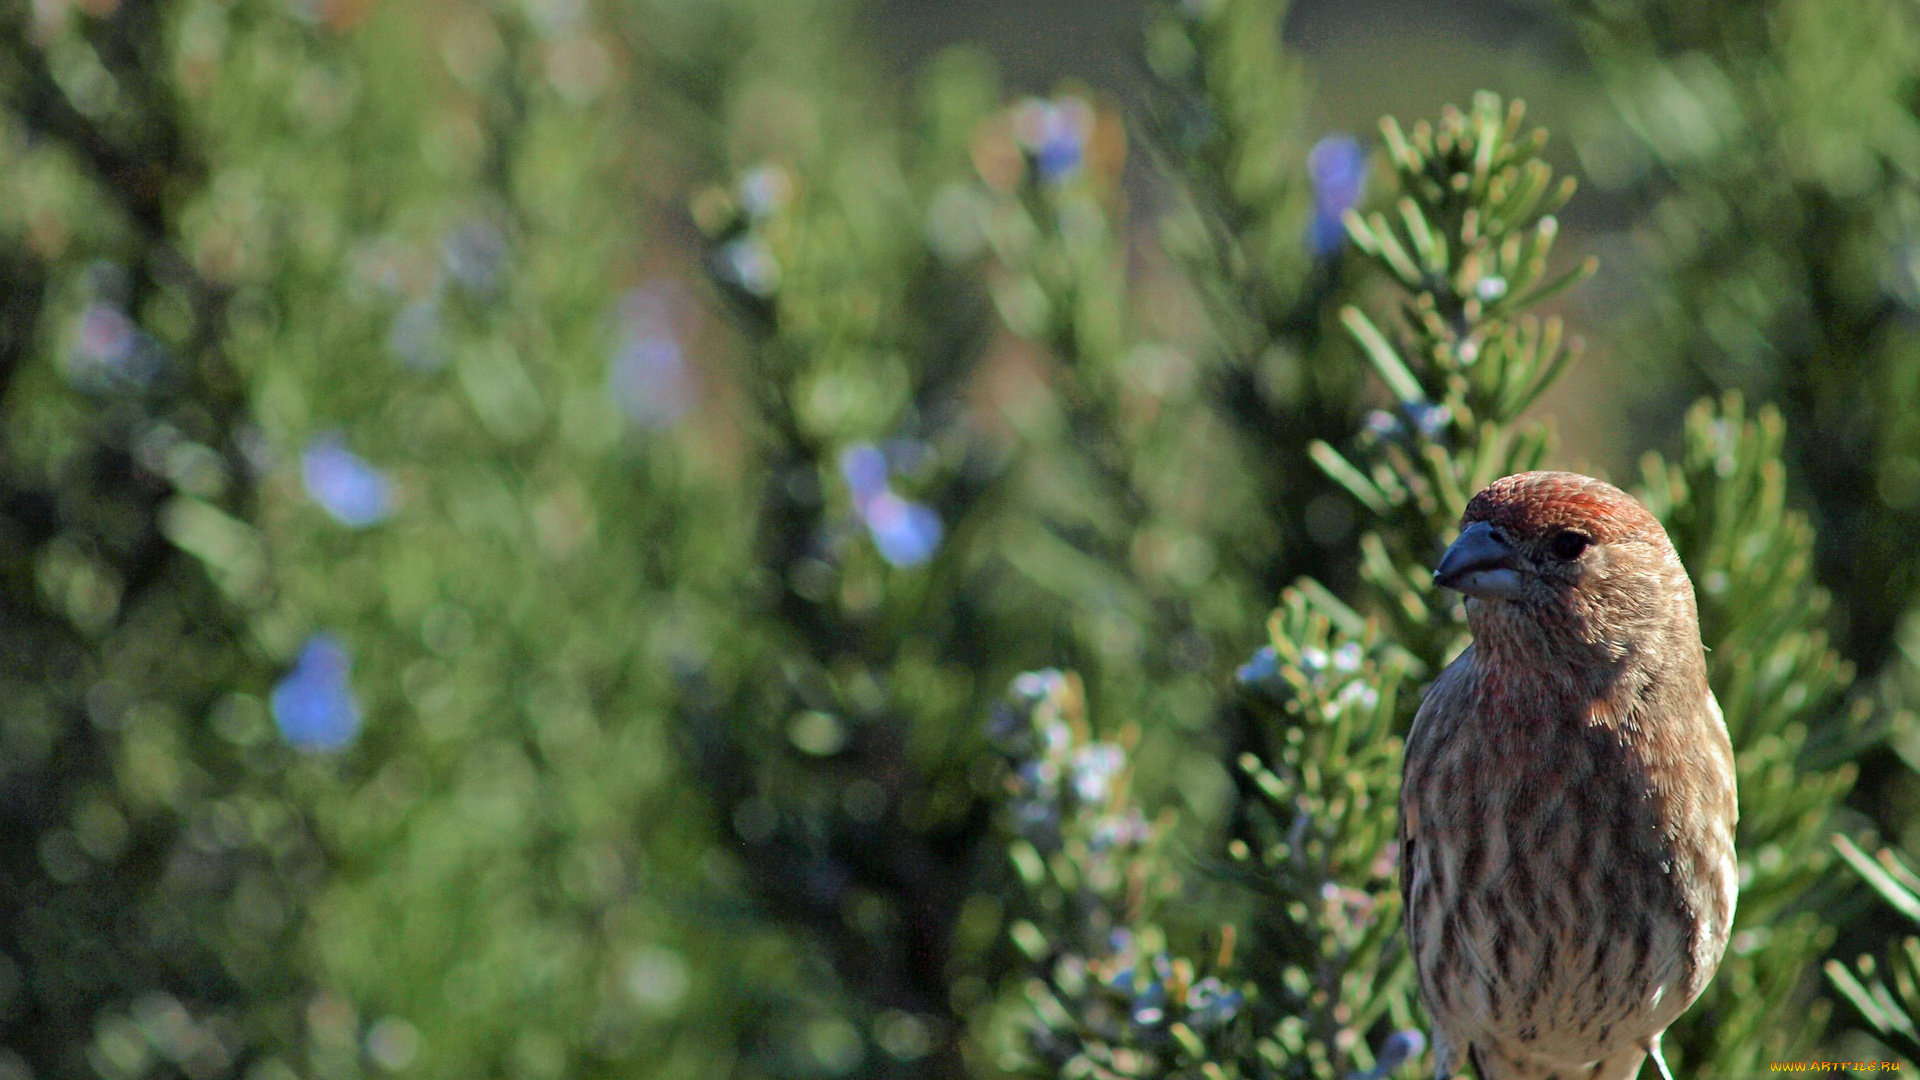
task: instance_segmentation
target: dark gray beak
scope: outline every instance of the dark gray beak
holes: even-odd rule
[[[1437,586],[1453,589],[1469,596],[1484,599],[1507,599],[1519,594],[1522,582],[1513,547],[1502,533],[1486,522],[1476,522],[1467,527],[1445,553],[1434,573],[1434,582]]]

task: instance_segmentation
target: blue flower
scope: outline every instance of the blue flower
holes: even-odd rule
[[[1425,1049],[1426,1039],[1421,1031],[1413,1029],[1406,1029],[1394,1033],[1386,1040],[1377,1058],[1376,1068],[1383,1073],[1390,1072],[1421,1053]]]
[[[1056,182],[1068,178],[1080,169],[1084,153],[1081,136],[1076,132],[1062,125],[1056,125],[1036,154],[1036,165],[1043,179]]]
[[[847,448],[840,456],[841,472],[852,496],[856,510],[864,516],[866,506],[874,499],[887,490],[888,468],[886,457],[879,449],[868,443],[859,443]]]
[[[937,549],[944,533],[938,514],[926,506],[903,499],[890,491],[883,491],[867,503],[862,516],[882,557],[893,566],[906,567],[920,565],[929,560]]]
[[[1342,215],[1358,203],[1366,188],[1367,153],[1360,143],[1348,134],[1336,133],[1319,140],[1308,155],[1308,169],[1315,199],[1315,214],[1309,229],[1309,243],[1315,255],[1324,256],[1336,251],[1346,238]]]
[[[927,506],[902,498],[888,487],[889,465],[888,454],[869,443],[857,443],[847,448],[840,456],[840,468],[852,499],[855,514],[867,527],[882,557],[893,565],[903,567],[919,565],[930,559],[940,544],[943,534],[943,525],[937,513]]]
[[[1250,687],[1264,684],[1278,677],[1277,653],[1273,646],[1262,646],[1249,661],[1239,667],[1236,672],[1236,679],[1241,685]]]
[[[1376,1066],[1367,1072],[1350,1074],[1352,1080],[1382,1080],[1424,1051],[1426,1044],[1426,1039],[1422,1032],[1414,1029],[1404,1029],[1389,1036],[1376,1056]]]
[[[645,427],[667,427],[677,422],[691,406],[693,397],[692,381],[681,345],[673,332],[671,308],[662,289],[642,288],[629,293],[623,302],[621,338],[608,374],[609,391],[622,411],[635,423]]]
[[[275,722],[289,743],[302,749],[337,750],[347,745],[358,731],[362,717],[350,690],[350,658],[339,639],[322,631],[310,636],[288,674],[273,688],[270,704]]]
[[[1093,127],[1092,107],[1080,98],[1067,97],[1054,101],[1030,98],[1015,107],[1013,125],[1016,141],[1032,158],[1036,169],[1043,180],[1054,183],[1065,181],[1077,173],[1083,165],[1087,143]]]
[[[394,500],[392,484],[386,476],[349,450],[339,433],[329,432],[313,437],[303,454],[303,480],[309,496],[339,522],[351,528],[364,528],[385,520],[392,514]]]
[[[79,383],[93,389],[150,386],[160,375],[166,364],[166,356],[158,342],[144,332],[120,308],[96,301],[88,305],[80,314],[70,370]]]

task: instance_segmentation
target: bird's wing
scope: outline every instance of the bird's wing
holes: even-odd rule
[[[1418,958],[1423,937],[1419,908],[1415,900],[1417,883],[1423,891],[1430,884],[1421,879],[1426,854],[1422,849],[1422,823],[1418,799],[1407,794],[1418,789],[1408,770],[1431,758],[1430,745],[1442,736],[1436,703],[1451,697],[1464,678],[1471,658],[1471,646],[1430,685],[1412,724],[1404,750],[1403,783],[1397,832],[1400,885],[1403,902],[1402,917],[1409,951]],[[1425,999],[1432,1025],[1432,1050],[1436,1080],[1447,1080],[1457,1068],[1464,1047],[1457,1042],[1446,1021]]]

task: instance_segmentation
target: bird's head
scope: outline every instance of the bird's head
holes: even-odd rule
[[[1460,535],[1443,556],[1433,576],[1436,584],[1465,594],[1477,641],[1493,635],[1531,639],[1558,652],[1569,646],[1600,647],[1616,661],[1650,633],[1698,627],[1691,584],[1660,522],[1635,499],[1606,482],[1568,472],[1527,472],[1499,479],[1471,499],[1463,516]]]

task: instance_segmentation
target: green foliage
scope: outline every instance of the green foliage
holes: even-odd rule
[[[1869,679],[1891,665],[1884,691],[1892,708],[1906,698],[1895,632],[1920,585],[1910,534],[1920,511],[1920,428],[1915,425],[1913,372],[1920,355],[1909,317],[1916,297],[1910,242],[1920,215],[1920,120],[1908,88],[1920,70],[1920,18],[1906,5],[1879,5],[1836,20],[1822,4],[1788,0],[1754,5],[1735,15],[1684,3],[1579,3],[1565,4],[1598,76],[1606,105],[1593,109],[1581,134],[1581,156],[1600,183],[1646,205],[1641,283],[1620,312],[1619,348],[1650,373],[1682,358],[1694,385],[1739,390],[1779,407],[1788,424],[1787,462],[1813,513],[1819,576],[1837,596],[1836,643]]]
[[[903,148],[888,129],[833,131],[813,150],[746,164],[729,190],[709,190],[694,200],[717,280],[741,317],[747,357],[739,379],[751,402],[753,545],[745,575],[714,582],[710,603],[745,616],[746,631],[685,662],[688,694],[678,712],[684,743],[741,859],[736,870],[768,914],[803,933],[840,981],[822,1000],[794,1007],[826,1013],[814,1023],[838,1026],[855,1062],[877,1049],[868,1071],[959,1073],[956,1011],[977,1004],[950,987],[981,935],[962,926],[983,821],[965,765],[976,740],[966,719],[984,713],[986,699],[971,668],[1000,666],[993,600],[974,566],[991,530],[1000,466],[961,421],[956,402],[973,370],[981,302],[924,239],[920,154],[937,159],[965,144],[943,125],[969,125],[966,113],[932,118],[922,138]],[[964,85],[933,88],[933,105],[967,98]]]
[[[1396,403],[1396,413],[1375,413],[1357,445],[1361,464],[1322,442],[1308,450],[1325,471],[1383,523],[1383,532],[1361,537],[1362,576],[1396,626],[1396,637],[1433,672],[1458,649],[1457,621],[1441,618],[1426,562],[1451,535],[1469,497],[1498,477],[1539,467],[1549,447],[1544,427],[1518,423],[1523,410],[1561,373],[1573,350],[1558,316],[1538,317],[1525,312],[1593,272],[1591,261],[1549,278],[1546,263],[1559,227],[1553,213],[1573,194],[1571,177],[1556,183],[1540,155],[1545,131],[1521,134],[1522,107],[1482,93],[1470,112],[1448,111],[1436,127],[1421,121],[1408,135],[1390,118],[1382,130],[1402,191],[1393,216],[1378,211],[1346,221],[1356,247],[1411,295],[1402,309],[1405,345],[1397,348],[1360,307],[1343,308],[1342,320]]]
[[[1072,632],[1071,655],[1093,680],[1096,694],[1128,702],[1129,714],[1164,716],[1183,728],[1201,728],[1224,655],[1245,645],[1250,583],[1238,565],[1213,573],[1228,513],[1243,506],[1214,503],[1186,482],[1191,470],[1235,466],[1208,438],[1214,431],[1193,387],[1192,364],[1133,311],[1119,182],[1126,148],[1119,115],[1071,91],[1049,99],[1025,98],[983,126],[975,144],[983,236],[994,261],[990,278],[998,312],[1009,329],[1045,352],[1031,361],[1046,387],[1019,405],[1012,469],[1023,509],[1039,527],[1005,545],[1005,556],[1037,590],[1055,594]]]
[[[1330,1077],[1355,1067],[1383,1076],[1398,1065],[1385,1048],[1397,1037],[1404,1060],[1407,1035],[1389,1036],[1378,1061],[1365,1035],[1383,1027],[1403,1033],[1415,1026],[1411,961],[1397,935],[1400,904],[1394,821],[1407,697],[1401,695],[1412,660],[1404,650],[1390,646],[1373,622],[1354,634],[1341,631],[1304,590],[1289,590],[1269,624],[1270,644],[1241,673],[1266,740],[1260,753],[1245,753],[1238,763],[1255,793],[1240,806],[1235,838],[1226,845],[1233,877],[1251,892],[1246,969],[1258,986],[1254,1009],[1262,1033],[1243,1072],[1247,1076]]]
[[[1408,137],[1392,119],[1382,125],[1403,193],[1394,206],[1398,216],[1347,214],[1355,247],[1412,295],[1402,309],[1404,346],[1396,346],[1358,306],[1347,306],[1341,319],[1396,402],[1396,413],[1374,412],[1347,454],[1316,441],[1305,453],[1374,516],[1379,529],[1361,536],[1364,617],[1325,586],[1309,579],[1287,594],[1271,625],[1273,643],[1240,674],[1257,692],[1278,693],[1286,708],[1264,710],[1265,743],[1242,761],[1258,793],[1228,853],[1263,881],[1250,946],[1272,1034],[1258,1046],[1260,1075],[1338,1077],[1355,1067],[1389,1072],[1408,1057],[1405,1029],[1415,1026],[1411,966],[1397,941],[1398,877],[1392,835],[1403,731],[1418,698],[1396,692],[1409,675],[1434,675],[1461,645],[1456,605],[1439,603],[1425,563],[1452,532],[1469,496],[1494,478],[1537,466],[1547,448],[1544,430],[1515,428],[1519,412],[1562,369],[1567,353],[1557,319],[1542,323],[1523,311],[1591,270],[1588,266],[1548,279],[1545,260],[1557,227],[1550,213],[1572,193],[1536,156],[1544,138],[1520,134],[1521,111],[1485,93],[1468,113],[1449,110],[1436,128],[1421,122]]]
[[[606,48],[590,26],[463,9],[442,20],[385,8],[348,43],[290,42],[273,22],[228,30],[228,79],[213,84],[207,140],[223,148],[213,188],[245,186],[268,211],[243,225],[312,232],[308,246],[280,248],[249,234],[229,242],[268,255],[241,280],[268,316],[244,327],[255,418],[280,464],[269,472],[258,521],[276,566],[275,591],[255,621],[264,648],[284,662],[313,629],[333,629],[350,647],[365,730],[311,802],[336,871],[312,904],[308,942],[321,992],[310,1012],[311,1073],[358,1076],[372,1060],[434,1076],[501,1071],[532,1077],[630,1066],[695,1070],[716,1048],[662,1039],[695,995],[726,994],[726,940],[688,931],[648,882],[685,882],[699,873],[698,818],[663,825],[676,779],[663,723],[663,636],[674,633],[663,555],[674,541],[661,501],[678,479],[646,459],[608,387],[607,349],[646,320],[671,320],[671,297],[644,285],[620,303],[614,272],[636,238],[605,227],[618,218],[620,146],[607,124],[608,80],[520,82],[515,73],[548,50]],[[315,441],[330,432],[393,479],[392,519],[354,532],[314,506]],[[357,84],[320,123],[255,111],[304,100],[280,81],[350,71]],[[452,82],[429,87],[403,58],[418,34],[447,51]],[[722,961],[696,978],[690,956],[718,952]]]
[[[1464,634],[1427,570],[1474,490],[1552,454],[1533,412],[1576,351],[1555,297],[1592,270],[1550,258],[1567,196],[1518,110],[1489,93],[1431,125],[1384,126],[1384,151],[1308,132],[1314,93],[1281,42],[1277,0],[1181,0],[1150,12],[1141,108],[1079,85],[1009,101],[984,59],[954,52],[897,81],[868,60],[861,9],[842,0],[386,5],[350,0],[0,4],[0,932],[0,1080],[22,1077],[873,1076],[1301,1077],[1378,1080],[1418,1068],[1420,1021],[1399,925],[1393,826],[1403,725]],[[1740,756],[1742,900],[1733,948],[1714,990],[1669,1037],[1669,1059],[1695,1075],[1731,1075],[1813,1046],[1824,1010],[1810,978],[1840,910],[1827,842],[1873,727],[1827,637],[1828,601],[1809,575],[1862,551],[1864,584],[1839,586],[1846,655],[1873,673],[1910,598],[1905,234],[1911,222],[1910,14],[1835,20],[1783,1],[1752,17],[1651,3],[1647,37],[1605,4],[1582,23],[1621,122],[1609,185],[1647,184],[1670,302],[1631,324],[1640,352],[1682,355],[1786,409],[1699,405],[1674,464],[1649,457],[1643,486],[1698,582],[1712,675]],[[1828,966],[1835,987],[1886,1040],[1912,1038],[1912,945],[1877,966]],[[1905,862],[1840,850],[1896,906],[1914,903]],[[1140,199],[1143,161],[1167,181],[1165,204]],[[1661,110],[1639,78],[1701,109]],[[1821,537],[1788,505],[1805,487]],[[1610,160],[1576,124],[1582,162]]]
[[[296,1042],[299,976],[287,963],[304,896],[326,872],[308,822],[281,794],[292,755],[271,743],[255,692],[268,674],[218,590],[244,581],[213,582],[173,540],[245,512],[255,492],[240,445],[245,417],[234,392],[234,362],[219,336],[231,294],[190,260],[170,225],[168,192],[192,190],[202,175],[185,126],[165,88],[167,56],[147,47],[165,20],[143,9],[109,26],[48,17],[29,46],[23,10],[0,10],[0,342],[0,431],[0,791],[4,792],[5,871],[0,872],[0,1069],[12,1075],[226,1075],[245,1062],[255,1045]]]
[[[1715,411],[1703,404],[1690,419],[1684,464],[1670,469],[1649,459],[1647,505],[1665,521],[1700,588],[1710,673],[1734,739],[1742,794],[1742,891],[1735,945],[1710,997],[1673,1029],[1670,1058],[1705,1072],[1756,1070],[1765,1057],[1789,1057],[1809,1028],[1786,1022],[1806,1009],[1807,973],[1831,936],[1817,913],[1829,859],[1823,845],[1835,808],[1853,783],[1853,769],[1833,764],[1859,752],[1864,711],[1834,701],[1851,676],[1816,628],[1827,601],[1810,581],[1809,530],[1784,508],[1780,419],[1770,411],[1745,424],[1737,398]],[[1365,505],[1400,525],[1403,553],[1437,550],[1472,492],[1501,475],[1537,466],[1546,451],[1543,433],[1512,430],[1513,421],[1565,364],[1558,321],[1510,317],[1593,270],[1590,264],[1548,280],[1543,250],[1554,236],[1550,175],[1520,147],[1538,150],[1539,137],[1517,144],[1519,113],[1483,96],[1471,116],[1450,113],[1435,131],[1416,126],[1410,139],[1389,121],[1385,137],[1408,191],[1397,223],[1380,213],[1349,221],[1358,247],[1417,293],[1404,312],[1418,374],[1364,314],[1351,308],[1344,317],[1383,381],[1404,403],[1424,407],[1429,394],[1445,403],[1434,437],[1378,441],[1370,474],[1327,449],[1316,455]],[[1452,652],[1449,633],[1432,616],[1425,563],[1365,537],[1363,573],[1402,630],[1405,646],[1432,665]],[[1812,724],[1821,730],[1814,749],[1807,748]]]
[[[1514,427],[1520,413],[1562,369],[1568,356],[1557,319],[1538,321],[1522,312],[1592,271],[1590,263],[1549,278],[1545,258],[1556,229],[1550,212],[1570,194],[1535,157],[1543,138],[1519,139],[1519,114],[1487,94],[1470,114],[1449,113],[1435,129],[1417,125],[1410,137],[1389,120],[1383,130],[1404,189],[1395,220],[1382,212],[1348,218],[1355,245],[1414,295],[1402,310],[1405,345],[1397,348],[1364,312],[1349,306],[1342,318],[1404,415],[1378,414],[1349,455],[1317,443],[1309,453],[1384,524],[1360,541],[1370,608],[1388,620],[1387,648],[1429,673],[1458,649],[1457,625],[1435,606],[1423,556],[1446,540],[1469,495],[1500,475],[1538,466],[1547,448],[1545,432]],[[1846,723],[1823,722],[1815,750],[1807,749],[1809,722],[1834,716],[1836,691],[1851,677],[1816,629],[1825,597],[1808,582],[1807,528],[1783,509],[1778,416],[1744,426],[1738,401],[1728,401],[1716,415],[1704,407],[1689,423],[1689,452],[1681,468],[1649,463],[1649,505],[1672,525],[1676,542],[1703,584],[1703,631],[1714,654],[1712,672],[1736,740],[1746,811],[1740,849],[1754,853],[1743,867],[1742,933],[1715,995],[1673,1032],[1681,1061],[1711,1070],[1757,1068],[1762,1054],[1795,1050],[1785,1018],[1805,1005],[1806,973],[1830,937],[1816,913],[1827,857],[1819,841],[1853,778],[1850,767],[1830,767],[1859,749],[1863,709],[1853,708]],[[1283,1060],[1326,1074],[1330,1031],[1318,1043],[1297,1034],[1315,1027],[1311,1008],[1290,1017],[1295,1035]],[[1354,634],[1366,633],[1357,614],[1319,586],[1290,599],[1296,610],[1314,602]],[[1369,800],[1387,806],[1391,769],[1349,772]],[[1280,658],[1303,651],[1276,635],[1275,678],[1294,684],[1307,675]],[[1362,991],[1349,1017],[1371,1022],[1391,998]],[[1305,884],[1355,889],[1368,882],[1350,866]],[[1300,906],[1294,924],[1325,927],[1322,912]],[[1273,785],[1301,801],[1304,781]]]
[[[1279,30],[1286,4],[1273,0],[1165,5],[1153,13],[1145,44],[1148,60],[1161,85],[1154,131],[1186,175],[1193,206],[1170,222],[1170,241],[1202,276],[1215,314],[1230,321],[1217,331],[1232,335],[1230,349],[1251,356],[1294,321],[1310,262],[1301,240],[1312,207],[1305,171],[1306,140],[1302,113],[1307,97],[1296,63],[1281,50]]]
[[[1837,960],[1828,960],[1824,969],[1834,986],[1884,1040],[1910,1058],[1920,1053],[1920,1027],[1915,1020],[1920,1014],[1920,938],[1908,937],[1895,944],[1883,961],[1863,954],[1851,968]],[[1884,900],[1906,918],[1920,924],[1920,878],[1913,866],[1891,849],[1883,849],[1871,858],[1845,837],[1834,838],[1840,854]]]
[[[1221,1077],[1233,1075],[1228,1047],[1245,1039],[1235,1024],[1244,996],[1214,973],[1232,961],[1233,936],[1223,930],[1215,956],[1200,965],[1170,952],[1154,914],[1182,891],[1180,877],[1165,870],[1169,855],[1166,822],[1148,823],[1132,793],[1130,751],[1136,749],[1138,729],[1127,729],[1117,743],[1095,741],[1087,725],[1083,691],[1078,680],[1051,670],[1021,675],[995,716],[991,734],[1008,762],[1006,820],[1009,854],[1022,891],[1008,935],[1034,969],[1023,995],[1038,1020],[1005,1054],[1009,1070],[1066,1077]]]
[[[1736,837],[1741,883],[1734,934],[1719,974],[1697,1005],[1670,1030],[1668,1060],[1696,1070],[1760,1070],[1766,1061],[1799,1057],[1812,1045],[1825,1004],[1810,1004],[1810,975],[1833,935],[1826,913],[1838,896],[1827,845],[1836,810],[1855,782],[1851,759],[1864,743],[1865,703],[1839,700],[1853,673],[1829,646],[1820,624],[1829,601],[1811,579],[1811,532],[1803,518],[1785,508],[1784,421],[1768,407],[1749,420],[1737,394],[1718,403],[1700,402],[1688,415],[1683,456],[1672,466],[1651,454],[1644,463],[1643,501],[1662,519],[1696,583],[1711,684],[1722,707],[1735,750],[1741,817]]]
[[[1303,452],[1312,441],[1346,438],[1362,408],[1365,371],[1346,356],[1344,335],[1330,316],[1348,289],[1347,263],[1302,241],[1317,227],[1339,238],[1339,206],[1320,207],[1309,174],[1304,114],[1310,99],[1297,64],[1281,47],[1278,32],[1285,4],[1232,0],[1219,3],[1167,3],[1154,11],[1145,49],[1157,81],[1148,116],[1160,150],[1180,176],[1179,199],[1160,224],[1163,244],[1203,303],[1204,322],[1196,348],[1209,410],[1233,440],[1250,506],[1227,517],[1230,527],[1217,529],[1222,560],[1238,567],[1267,598],[1305,573],[1343,582],[1350,574],[1351,515],[1346,497]],[[1357,168],[1352,199],[1365,193],[1364,151],[1352,143]]]
[[[658,593],[658,497],[672,475],[645,464],[604,389],[615,261],[630,240],[611,232],[618,144],[604,124],[611,69],[591,26],[456,11],[443,18],[397,12],[315,28],[276,6],[179,3],[156,15],[66,19],[45,54],[55,67],[93,50],[115,68],[88,84],[22,66],[19,121],[72,153],[127,205],[128,236],[65,253],[50,269],[64,285],[39,334],[23,333],[17,413],[63,474],[118,443],[139,499],[120,514],[140,554],[137,644],[62,663],[76,683],[33,713],[123,759],[121,847],[144,869],[84,904],[38,890],[22,927],[87,916],[99,926],[40,934],[26,954],[24,1022],[40,1042],[14,1041],[34,1071],[67,1069],[91,1035],[94,1067],[112,1077],[171,1067],[196,1077],[250,1069],[355,1076],[370,1068],[541,1075],[634,1059],[701,1075],[732,1037],[670,1039],[678,1010],[698,994],[723,1001],[724,961],[690,975],[689,955],[729,956],[724,935],[691,948],[662,884],[697,878],[702,846],[654,804],[667,789],[660,626],[632,619]],[[268,673],[294,660],[314,629],[332,631],[350,654],[360,739],[340,756],[290,750],[270,724],[289,721]],[[316,507],[314,451],[332,440],[376,461],[390,505],[343,525]],[[119,855],[96,770],[72,769],[73,790],[38,813],[82,814],[102,855]],[[103,596],[99,558],[51,536],[69,596]],[[59,971],[112,939],[161,947],[152,960],[94,958],[89,979]],[[114,167],[119,154],[171,168],[144,143],[173,138],[187,162],[155,179]],[[88,328],[123,312],[138,319],[132,351],[92,343]],[[578,63],[561,77],[522,82],[526,59],[560,49]],[[66,243],[64,221],[28,204],[27,244]],[[434,84],[410,58],[422,37],[444,50],[451,81]],[[164,85],[180,93],[89,100],[80,89]],[[164,394],[113,383],[144,356]],[[117,130],[121,108],[179,109]],[[114,505],[80,486],[62,499],[99,512]],[[146,908],[151,934],[110,928]],[[87,303],[77,340],[55,329]],[[125,433],[101,441],[95,412]],[[93,601],[97,629],[121,616]],[[54,1006],[72,1029],[34,1019]]]

